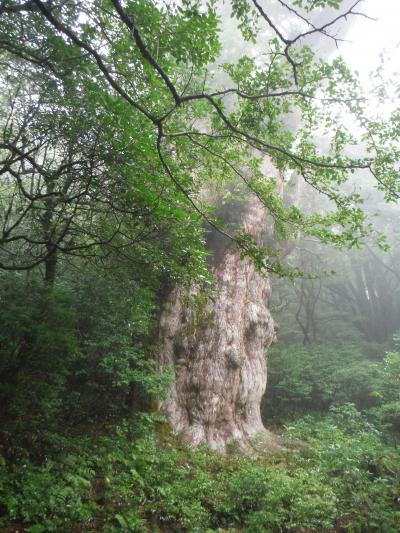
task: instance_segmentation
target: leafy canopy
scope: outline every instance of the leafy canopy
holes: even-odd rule
[[[336,29],[347,17],[359,15],[356,5],[346,10],[340,1],[278,3],[285,12],[308,28],[292,36],[286,35],[272,2],[260,4],[255,0],[234,0],[230,12],[245,40],[264,37],[261,53],[220,64],[222,22],[217,3],[188,0],[177,2],[98,0],[47,3],[40,0],[4,1],[1,27],[2,75],[14,112],[3,112],[3,136],[1,150],[5,161],[3,195],[14,206],[4,212],[2,269],[31,269],[53,255],[84,254],[93,247],[97,254],[111,253],[143,240],[144,225],[154,229],[145,240],[147,248],[155,244],[166,258],[165,237],[173,254],[201,264],[202,226],[204,222],[234,240],[244,253],[252,255],[260,268],[282,272],[282,267],[264,253],[259,253],[249,237],[229,232],[204,199],[203,190],[239,180],[266,205],[284,236],[309,235],[339,246],[356,246],[372,229],[362,209],[363,194],[351,186],[353,172],[369,175],[390,202],[399,198],[397,113],[390,124],[368,118],[359,82],[339,57],[329,61],[319,58],[308,45],[308,38],[317,36],[337,42]],[[262,170],[265,157],[279,170],[282,178],[296,175],[327,198],[327,209],[306,213],[294,205],[284,205],[272,178]],[[323,24],[312,21],[313,10],[332,8],[332,18]],[[349,125],[349,115],[363,133],[355,135]],[[323,149],[317,139],[324,137]]]

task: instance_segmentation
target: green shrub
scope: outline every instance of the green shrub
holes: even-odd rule
[[[388,429],[393,432],[398,436],[400,433],[400,352],[388,352],[380,369],[379,379],[379,383],[375,394],[379,402],[378,406],[371,410],[371,413]]]
[[[321,344],[306,347],[302,345],[276,346],[269,355],[268,366],[268,386],[263,407],[263,415],[267,423],[281,423],[302,416],[307,413],[326,413],[331,405],[352,402],[360,409],[367,409],[378,405],[379,401],[376,394],[381,379],[380,374],[381,363],[367,359],[358,347],[351,345],[337,346]]]
[[[3,460],[0,478],[1,505],[7,510],[0,523],[0,527],[13,521],[24,524],[27,528],[43,526],[45,531],[161,532],[165,531],[202,533],[214,531],[281,532],[329,532],[345,530],[351,532],[396,532],[400,516],[400,459],[396,450],[385,444],[381,434],[352,404],[332,408],[328,416],[321,419],[306,417],[288,427],[284,436],[292,443],[291,448],[274,454],[262,454],[256,458],[218,455],[205,448],[193,450],[168,435],[159,440],[154,430],[159,422],[148,417],[121,425],[114,433],[89,439],[77,438],[59,441],[64,455],[38,466],[26,461],[10,467]]]

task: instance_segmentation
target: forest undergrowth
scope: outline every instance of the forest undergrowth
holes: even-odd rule
[[[397,447],[384,439],[382,433],[349,403],[332,409],[327,415],[318,419],[307,416],[285,427],[283,435],[287,441],[286,447],[276,454],[259,454],[255,457],[237,455],[232,442],[232,453],[222,456],[205,448],[194,450],[182,444],[147,416],[134,423],[125,423],[108,434],[80,437],[52,436],[52,444],[42,465],[25,459],[8,468],[3,458],[0,482],[2,497],[2,531],[26,531],[40,533],[48,531],[161,532],[229,532],[234,531],[261,532],[268,531],[319,532],[342,531],[357,532],[370,531],[397,532],[400,515],[399,502],[400,461]],[[160,438],[157,426],[165,433]]]
[[[89,275],[72,290],[65,285],[49,292],[38,282],[29,302],[16,296],[23,286],[14,276],[2,284],[3,320],[1,329],[3,358],[24,340],[30,355],[12,379],[9,363],[10,381],[2,386],[3,405],[8,405],[1,426],[0,487],[0,532],[55,532],[230,532],[234,531],[259,532],[397,532],[400,519],[399,390],[400,355],[395,344],[385,357],[367,359],[355,346],[277,344],[270,357],[270,383],[263,409],[264,417],[287,442],[278,453],[240,454],[233,441],[227,455],[220,455],[205,447],[195,450],[181,442],[161,416],[143,408],[133,416],[131,395],[159,398],[168,381],[168,376],[158,376],[151,364],[144,359],[139,337],[134,351],[129,323],[148,332],[150,301],[133,289],[123,297],[114,286]],[[131,304],[137,297],[142,306]]]

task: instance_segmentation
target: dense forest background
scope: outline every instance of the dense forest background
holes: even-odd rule
[[[0,8],[0,531],[57,532],[265,532],[398,532],[400,519],[400,380],[399,123],[397,78],[384,79],[385,58],[366,91],[336,52],[352,20],[363,16],[362,3],[332,0],[197,2],[169,2],[100,0],[76,1],[4,0]],[[268,383],[261,407],[263,422],[275,435],[273,454],[256,435],[245,451],[237,439],[227,438],[222,454],[206,445],[191,447],[159,408],[168,397],[183,365],[181,354],[170,367],[159,363],[165,346],[159,332],[159,320],[172,293],[188,313],[192,338],[213,327],[212,307],[220,293],[212,270],[225,253],[273,288],[267,304],[277,326],[270,322],[269,346],[279,325],[276,342],[268,351]],[[242,228],[255,198],[267,216],[261,237]],[[238,377],[239,365],[234,359],[229,370]],[[189,393],[200,394],[200,384]]]

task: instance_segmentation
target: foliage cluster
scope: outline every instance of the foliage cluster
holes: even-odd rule
[[[2,462],[0,484],[4,516],[1,523],[24,524],[31,533],[79,531],[129,532],[168,531],[202,533],[216,531],[245,531],[252,533],[290,531],[396,532],[400,515],[398,496],[399,492],[400,461],[396,450],[385,444],[379,431],[372,425],[349,403],[333,410],[320,422],[308,416],[286,428],[287,449],[275,455],[265,454],[256,458],[214,454],[207,449],[193,450],[181,444],[166,431],[161,441],[156,435],[149,416],[119,427],[115,433],[89,438],[60,438],[57,443],[59,454],[48,458],[40,466],[26,460],[9,469]]]
[[[389,352],[381,359],[367,357],[359,345],[317,344],[309,346],[291,344],[273,347],[269,355],[269,375],[268,392],[264,400],[263,413],[266,420],[278,425],[306,414],[322,415],[327,413],[331,407],[352,403],[357,409],[366,413],[374,423],[395,433],[400,429],[400,415],[399,402],[400,354],[396,351]]]
[[[325,343],[308,346],[293,344],[274,347],[270,352],[268,366],[269,371],[268,382],[268,393],[265,399],[264,412],[266,420],[274,420],[278,423],[306,413],[326,413],[331,405],[335,405],[352,402],[361,410],[375,405],[377,401],[377,391],[383,384],[380,380],[382,369],[382,364],[375,361],[368,360],[361,351],[359,347],[354,345],[330,345]]]
[[[0,369],[2,380],[0,388],[1,418],[0,440],[10,458],[22,455],[37,459],[46,453],[54,435],[71,432],[88,431],[88,427],[111,424],[136,409],[145,408],[154,397],[159,397],[170,377],[156,373],[152,346],[148,340],[154,317],[155,295],[147,285],[104,278],[87,271],[74,280],[71,274],[51,288],[42,280],[11,273],[0,277]]]
[[[0,152],[2,157],[0,263],[2,270],[32,270],[44,264],[48,281],[54,281],[56,268],[78,256],[90,261],[116,256],[120,260],[129,259],[137,268],[137,255],[149,264],[152,254],[163,253],[163,265],[176,278],[189,260],[197,272],[201,269],[202,221],[226,235],[227,230],[200,194],[206,188],[239,181],[268,208],[282,236],[309,235],[338,246],[354,247],[373,230],[362,207],[364,198],[358,188],[343,188],[356,171],[369,176],[390,202],[399,198],[396,114],[384,123],[366,112],[360,84],[339,56],[325,61],[309,47],[308,38],[318,36],[336,42],[334,25],[356,13],[350,8],[337,15],[341,1],[298,2],[307,11],[323,6],[330,9],[330,24],[309,23],[311,29],[292,38],[281,33],[279,16],[266,14],[255,0],[236,0],[231,3],[231,23],[246,41],[261,33],[265,45],[259,53],[218,64],[222,26],[216,2],[169,2],[102,0],[55,2],[6,0],[1,8],[0,43],[1,62],[0,77],[4,92],[0,105]],[[265,157],[283,174],[299,176],[310,188],[327,197],[326,209],[301,210],[294,202],[285,206],[277,192],[276,181],[263,171]],[[235,232],[230,237],[265,270],[281,272],[278,261],[264,251],[262,257],[252,242]],[[349,115],[363,129],[358,139],[346,125]],[[286,2],[279,2],[296,22],[305,18]],[[316,141],[323,131],[327,149],[322,150]],[[363,157],[352,156],[354,144],[359,144]]]

